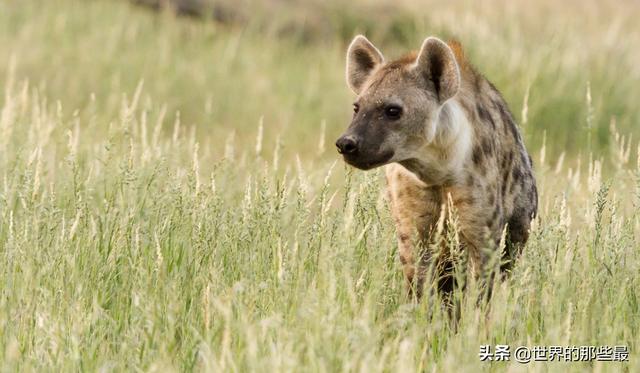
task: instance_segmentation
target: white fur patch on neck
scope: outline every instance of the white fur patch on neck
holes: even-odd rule
[[[473,140],[473,129],[470,121],[460,103],[454,97],[444,103],[440,108],[432,123],[428,124],[426,131],[430,127],[434,129],[433,135],[431,140],[425,138],[426,142],[422,148],[409,154],[402,154],[397,151],[395,156],[399,158],[401,164],[410,171],[416,174],[419,179],[427,185],[432,186],[440,185],[445,182],[458,180],[463,175],[466,162],[470,157]]]
[[[471,152],[473,137],[473,130],[465,112],[455,96],[444,103],[430,126],[433,130],[433,137],[417,158],[424,170],[429,170],[428,175],[423,175],[424,182],[434,185],[446,180],[456,179],[461,175],[467,160]]]
[[[447,147],[449,156],[446,162],[450,172],[457,175],[462,169],[471,151],[473,138],[473,130],[465,112],[455,96],[453,98],[445,102],[440,111],[438,117],[438,130],[435,140],[436,146],[442,146]]]

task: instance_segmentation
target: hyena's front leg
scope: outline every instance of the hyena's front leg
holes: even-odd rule
[[[490,299],[497,269],[500,263],[496,263],[495,260],[500,260],[502,255],[500,253],[492,254],[492,252],[500,249],[500,231],[492,231],[487,227],[477,222],[484,218],[481,213],[475,213],[472,211],[466,211],[467,215],[460,220],[460,232],[463,249],[467,251],[470,264],[471,274],[478,283],[480,290],[480,297],[479,302],[485,302]]]
[[[440,193],[427,186],[402,166],[397,164],[392,164],[386,167],[386,173],[388,186],[387,193],[390,209],[396,225],[399,255],[406,281],[409,298],[420,298],[424,284],[425,266],[422,256],[423,250],[428,246],[429,234],[435,225],[440,214]]]

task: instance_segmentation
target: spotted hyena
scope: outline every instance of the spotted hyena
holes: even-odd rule
[[[431,36],[423,42],[420,50],[388,63],[377,48],[363,36],[356,36],[348,48],[346,72],[348,85],[357,94],[352,121],[345,133],[337,140],[336,146],[348,164],[364,170],[385,166],[390,208],[396,224],[399,253],[410,295],[421,296],[428,265],[433,257],[428,248],[440,217],[456,211],[459,239],[470,260],[471,272],[477,276],[484,273],[491,257],[491,249],[498,250],[504,231],[506,235],[500,270],[505,273],[527,239],[531,221],[537,211],[537,191],[531,161],[512,115],[498,90],[467,61],[458,42],[446,42]],[[438,289],[448,293],[454,286],[450,260],[444,255],[439,255],[435,266]]]

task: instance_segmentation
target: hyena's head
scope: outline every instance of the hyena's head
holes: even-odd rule
[[[458,92],[460,85],[460,71],[453,52],[445,42],[433,37],[427,38],[423,43],[419,53],[414,53],[395,61],[387,63],[378,49],[362,35],[355,37],[348,48],[346,72],[348,85],[357,94],[352,121],[345,133],[337,140],[336,145],[346,162],[360,169],[370,169],[392,162],[399,162],[415,158],[420,151],[431,144],[438,134],[438,119],[444,104]]]

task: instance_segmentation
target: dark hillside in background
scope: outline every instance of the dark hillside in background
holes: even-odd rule
[[[158,11],[169,11],[177,15],[214,21],[227,26],[253,27],[271,34],[290,37],[295,37],[304,42],[316,42],[337,37],[348,41],[355,33],[365,33],[373,37],[401,43],[409,41],[416,30],[416,17],[405,6],[382,1],[360,2],[342,2],[312,0],[308,1],[292,0],[267,0],[263,1],[245,0],[236,1],[224,0],[129,0],[137,5]]]

